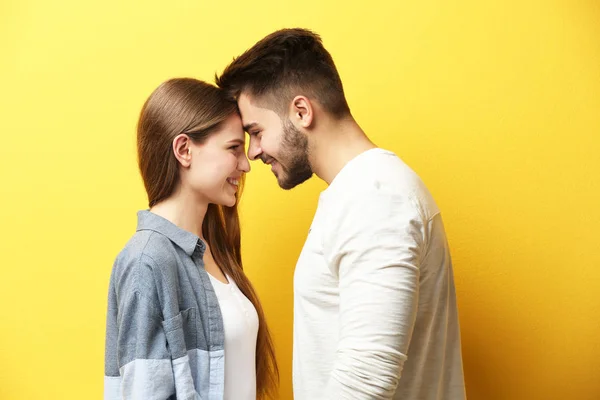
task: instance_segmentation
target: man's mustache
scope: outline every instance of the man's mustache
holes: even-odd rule
[[[271,157],[264,154],[263,153],[260,157],[261,161],[265,164],[271,164],[275,159]]]

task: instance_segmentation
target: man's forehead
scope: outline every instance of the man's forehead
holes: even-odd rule
[[[244,130],[247,131],[251,129],[257,125],[257,117],[256,113],[249,109],[248,105],[242,104],[238,104],[239,109]]]
[[[264,96],[256,96],[245,91],[241,92],[237,99],[238,108],[242,111],[253,114],[261,114],[265,113],[274,112],[269,105],[270,104]]]
[[[256,115],[258,110],[256,110],[256,106],[253,105],[247,94],[242,93],[238,98],[237,103],[238,101],[238,106],[242,119],[243,125],[245,126],[255,122]]]
[[[238,105],[241,108],[249,108],[256,107],[255,101],[251,95],[247,92],[244,92],[240,93],[237,99]]]
[[[277,117],[273,110],[266,108],[262,104],[258,104],[257,100],[251,95],[243,91],[238,98],[238,107],[241,115],[243,127],[245,131],[268,124]]]

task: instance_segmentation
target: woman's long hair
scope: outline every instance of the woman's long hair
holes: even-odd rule
[[[223,90],[209,84],[192,78],[177,78],[164,82],[150,96],[144,105],[138,122],[137,137],[138,163],[151,207],[171,196],[179,182],[179,165],[172,150],[172,142],[177,135],[185,133],[196,143],[200,144],[216,131],[227,118],[238,112],[236,104],[227,99]],[[237,206],[243,184],[243,178],[239,190],[236,194],[236,203],[232,208],[209,203],[202,228],[202,232],[217,265],[227,274],[232,277],[244,295],[252,302],[258,314],[259,326],[256,349],[256,365],[257,397],[261,399],[276,398],[279,378],[273,343],[258,296],[243,270],[240,248],[241,244],[240,225]]]

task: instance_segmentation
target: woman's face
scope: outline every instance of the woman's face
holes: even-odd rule
[[[193,192],[206,202],[230,207],[236,204],[236,193],[243,174],[250,171],[250,165],[245,153],[245,136],[240,117],[236,112],[223,122],[217,131],[213,132],[202,144],[195,144],[190,141],[190,150],[191,162],[190,167],[182,177],[183,185],[189,185]]]

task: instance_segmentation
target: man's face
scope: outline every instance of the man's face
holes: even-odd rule
[[[282,120],[276,112],[267,108],[259,107],[248,94],[242,93],[238,99],[238,103],[244,127],[250,138],[249,142],[248,157],[252,160],[260,159],[266,164],[271,165],[271,170],[276,177],[281,188],[290,189],[305,181],[311,177],[313,173],[308,159],[308,141],[305,135],[296,128],[288,118]]]

